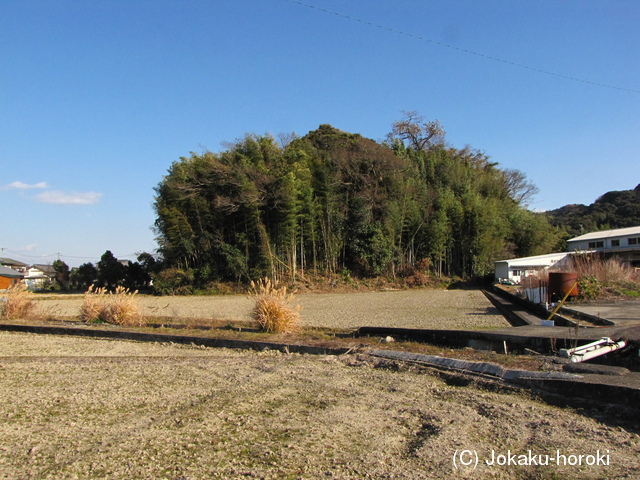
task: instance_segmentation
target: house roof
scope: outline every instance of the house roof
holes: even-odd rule
[[[24,278],[24,275],[21,273],[8,267],[2,266],[0,266],[0,276],[4,277],[13,278]]]
[[[563,252],[561,253],[557,253],[526,257],[517,258],[499,261],[494,263],[505,263],[512,268],[516,266],[523,267],[546,266],[559,261],[572,254],[567,252]]]
[[[7,258],[0,258],[0,265],[8,266],[23,267],[27,267],[27,264],[13,259]]]
[[[567,242],[574,242],[590,240],[602,239],[614,237],[620,237],[630,235],[640,235],[640,226],[639,226],[625,228],[599,231],[589,233],[567,240]]]
[[[52,265],[40,264],[35,264],[30,267],[31,268],[35,268],[39,270],[48,275],[55,275],[55,270]]]

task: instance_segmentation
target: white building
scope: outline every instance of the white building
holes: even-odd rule
[[[564,267],[568,262],[571,256],[575,254],[598,252],[606,256],[614,256],[623,262],[635,266],[640,266],[640,226],[633,227],[593,232],[573,238],[567,241],[568,252],[550,254],[499,261],[495,262],[495,279],[499,282],[509,281],[515,284],[520,284],[523,279],[539,271],[547,269],[553,266]]]
[[[556,253],[498,261],[495,262],[495,279],[498,283],[507,281],[516,284],[520,284],[524,278],[528,277],[548,268],[556,266],[562,266],[568,262],[572,254],[567,252]]]
[[[33,290],[45,288],[51,284],[56,275],[52,265],[32,265],[31,267],[27,268],[25,274],[23,282],[26,284],[29,289]]]
[[[600,252],[606,255],[614,255],[624,262],[634,265],[640,264],[640,226],[602,231],[593,232],[573,238],[567,241],[567,247],[569,251],[578,252]]]

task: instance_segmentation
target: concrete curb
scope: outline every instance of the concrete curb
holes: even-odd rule
[[[368,353],[373,356],[392,359],[419,363],[435,367],[493,376],[501,379],[510,381],[523,378],[560,379],[564,380],[581,378],[579,375],[563,372],[543,372],[523,370],[510,370],[494,363],[468,361],[444,357],[395,351],[381,350],[373,350]]]
[[[616,326],[615,322],[606,319],[601,317],[583,312],[567,307],[561,307],[559,311],[567,314],[579,319],[583,319],[591,322],[597,325],[612,326]]]
[[[484,362],[473,362],[434,356],[383,350],[373,350],[368,353],[374,357],[411,362],[434,368],[452,375],[467,375],[478,376],[482,378],[493,377],[494,381],[502,382],[529,389],[544,397],[560,399],[559,403],[566,401],[570,403],[614,404],[637,410],[640,403],[640,389],[628,386],[612,385],[592,380],[583,376],[564,372],[539,372],[520,370],[510,370],[495,364]]]
[[[368,350],[368,354],[375,357],[417,363],[440,370],[454,376],[472,375],[487,379],[489,377],[496,381],[507,383],[530,389],[539,393],[603,403],[603,399],[615,399],[615,403],[637,409],[640,404],[640,389],[630,387],[609,385],[585,380],[583,376],[564,372],[541,372],[522,370],[511,370],[498,365],[486,362],[474,362],[443,357],[387,350]],[[304,345],[200,337],[194,336],[159,334],[89,328],[0,324],[0,331],[102,338],[151,342],[161,342],[222,348],[257,350],[271,350],[289,353],[324,355],[340,355],[349,353],[354,349],[320,347]]]
[[[294,353],[324,355],[338,355],[347,353],[351,349],[343,348],[334,348],[303,345],[241,340],[200,337],[196,336],[174,335],[99,329],[72,327],[34,326],[5,324],[0,324],[0,330],[5,331],[28,333],[77,336],[96,338],[103,338],[149,342],[170,342],[182,344],[221,348],[227,348],[257,350],[273,350],[285,353]]]
[[[506,300],[527,310],[536,316],[541,320],[548,318],[551,313],[541,305],[533,303],[526,299],[521,298],[513,294],[495,286],[492,286],[488,289],[496,295]],[[556,313],[553,318],[555,325],[567,327],[575,327],[579,326],[577,322],[564,316],[559,313]],[[521,318],[522,324],[534,325],[533,324],[525,318]],[[501,310],[505,308],[503,307],[498,309]],[[538,321],[534,324],[540,324]],[[588,327],[582,326],[583,329]]]

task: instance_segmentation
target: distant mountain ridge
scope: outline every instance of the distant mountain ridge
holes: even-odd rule
[[[544,213],[551,224],[560,229],[566,231],[566,238],[570,238],[593,231],[628,227],[640,225],[640,183],[633,190],[613,191],[608,192],[598,198],[595,202],[588,206],[580,204],[568,205]]]

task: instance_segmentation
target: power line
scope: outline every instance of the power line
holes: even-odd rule
[[[2,252],[6,251],[10,253],[21,257],[33,259],[46,259],[54,257],[60,258],[77,259],[91,260],[100,259],[101,255],[78,256],[68,255],[63,254],[59,252],[54,253],[50,254],[40,255],[31,255],[25,254],[19,251],[14,250],[3,247]],[[140,254],[132,253],[133,254],[119,255],[113,254],[117,258],[121,258],[136,257]]]
[[[5,248],[2,248],[3,252],[5,250],[13,254],[16,254],[22,257],[31,258],[46,258],[56,256],[57,254],[35,255],[28,255],[21,252]]]
[[[640,93],[640,90],[631,89],[622,87],[595,82],[550,71],[511,61],[490,55],[441,42],[419,35],[407,32],[352,16],[330,10],[297,0],[287,0],[290,2],[308,8],[323,12],[332,15],[380,29],[393,33],[426,42],[463,53],[480,57],[489,60],[532,71],[543,74],[590,85],[633,93]]]

